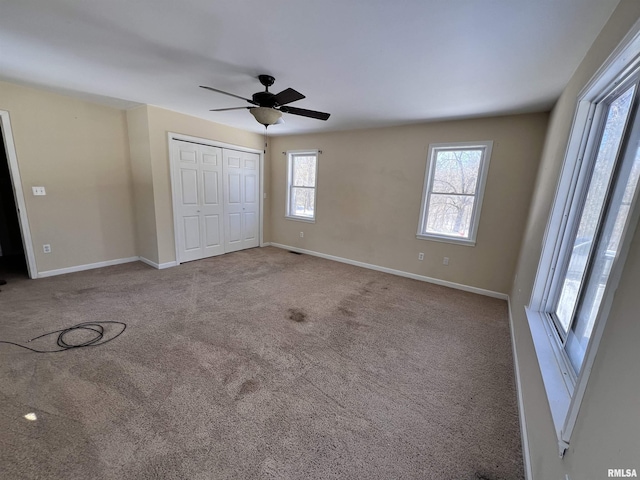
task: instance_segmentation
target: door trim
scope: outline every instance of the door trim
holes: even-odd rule
[[[180,265],[179,254],[178,231],[179,226],[176,213],[178,210],[178,199],[176,196],[177,191],[175,187],[177,180],[174,172],[175,170],[174,145],[176,141],[184,141],[214,147],[258,154],[259,156],[259,217],[259,246],[265,246],[263,237],[264,187],[264,151],[240,146],[209,139],[170,132],[168,132],[169,163],[170,173],[173,216],[175,251],[176,265]]]
[[[18,215],[22,238],[23,246],[27,263],[29,277],[33,279],[38,277],[38,273],[26,208],[15,147],[11,126],[9,112],[0,109],[0,121],[4,144],[8,162],[10,175],[17,207]]]

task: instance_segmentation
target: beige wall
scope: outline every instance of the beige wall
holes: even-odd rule
[[[38,272],[42,272],[80,265],[136,256],[131,176],[126,118],[124,111],[0,81],[0,109],[9,111]],[[31,193],[31,186],[44,186],[48,195],[35,198]],[[42,244],[51,244],[52,254],[43,254]]]
[[[148,118],[150,149],[153,177],[153,192],[155,205],[158,251],[158,258],[157,263],[161,264],[175,261],[174,222],[173,224],[170,168],[168,146],[168,132],[183,134],[255,149],[262,150],[264,145],[263,136],[190,116],[148,105]],[[269,212],[265,207],[264,222],[268,226],[269,218]],[[269,171],[269,159],[265,158],[265,172]],[[268,232],[265,231],[265,241],[268,241]],[[268,183],[265,183],[265,191],[268,191]]]
[[[264,145],[263,136],[160,108],[146,105],[124,111],[36,89],[0,82],[0,110],[9,110],[38,271],[42,272],[106,261],[141,256],[159,264],[175,261],[175,254],[167,132],[179,133],[261,150]],[[33,197],[30,192],[33,185],[46,186],[47,197]],[[267,203],[264,214],[264,238],[269,239],[269,207]],[[51,244],[52,254],[44,254],[42,247],[46,243]],[[265,175],[265,191],[269,192],[269,176]],[[269,171],[269,155],[265,159],[265,172]]]
[[[153,262],[158,263],[158,247],[154,196],[149,134],[148,113],[148,106],[144,105],[127,111],[127,120],[129,139],[129,146],[133,186],[133,194],[135,217],[135,229],[138,255]]]
[[[638,413],[640,394],[640,372],[637,353],[640,335],[638,284],[640,286],[640,232],[636,231],[632,246],[593,368],[571,441],[571,445],[563,460],[558,457],[556,437],[524,310],[530,298],[539,258],[545,229],[565,152],[579,92],[608,57],[630,28],[640,17],[640,3],[635,0],[622,0],[565,89],[552,114],[517,270],[517,275],[511,291],[511,305],[522,386],[523,399],[534,480],[564,479],[567,472],[572,480],[607,478],[607,468],[640,468],[640,417]]]
[[[532,114],[423,124],[398,127],[293,136],[275,137],[272,142],[271,197],[272,220],[271,237],[273,242],[502,293],[509,292],[548,120],[548,114]],[[416,238],[428,148],[430,143],[475,141],[494,140],[493,149],[476,245],[472,247],[425,240]],[[318,167],[317,216],[315,225],[285,218],[286,188],[286,157],[283,150],[321,149]],[[425,253],[425,261],[418,261],[418,252]],[[451,258],[448,266],[443,265],[444,256]],[[304,231],[304,238],[300,238],[299,231]]]

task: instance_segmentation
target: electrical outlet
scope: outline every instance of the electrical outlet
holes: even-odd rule
[[[302,238],[304,237],[304,232],[301,231],[299,235],[301,239]]]
[[[443,260],[443,265],[448,266],[449,264],[449,257],[444,257]]]
[[[423,261],[424,259],[424,252],[423,254],[422,252],[418,254],[418,259],[419,261]]]
[[[33,185],[32,190],[34,196],[42,196],[46,195],[45,187],[41,186],[34,186]]]
[[[51,245],[49,244],[45,244],[44,243],[43,248],[44,253],[51,253]]]

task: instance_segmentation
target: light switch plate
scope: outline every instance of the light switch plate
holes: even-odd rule
[[[34,186],[32,187],[33,195],[36,196],[42,196],[46,195],[45,187],[41,186]]]

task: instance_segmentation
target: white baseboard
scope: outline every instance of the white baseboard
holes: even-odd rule
[[[310,255],[374,270],[435,284],[469,292],[500,299],[508,300],[508,295],[503,293],[497,292],[438,279],[421,275],[357,261],[345,258],[285,245],[271,242],[271,246],[287,250]]]
[[[265,247],[273,245],[270,243],[272,242],[264,242],[260,244],[260,247]]]
[[[523,400],[522,388],[515,336],[510,299],[507,299],[508,305],[509,322],[511,337],[514,368],[518,403],[519,419],[521,435],[522,452],[525,476],[525,480],[533,480],[530,452],[529,448],[527,427]]]
[[[157,269],[163,269],[173,267],[178,265],[177,261],[167,262],[160,264],[159,264],[148,259],[144,257],[137,257],[140,261]]]
[[[110,266],[137,261],[140,261],[157,269],[164,269],[178,265],[179,264],[175,261],[159,264],[143,257],[133,257],[111,260],[107,261],[81,265],[59,269],[40,272],[39,271],[36,278],[42,278],[60,275],[70,273]]]
[[[71,267],[46,271],[38,272],[37,278],[42,278],[60,275],[70,273],[110,266],[138,261],[139,257],[135,257],[123,258],[89,264],[80,265]]]

